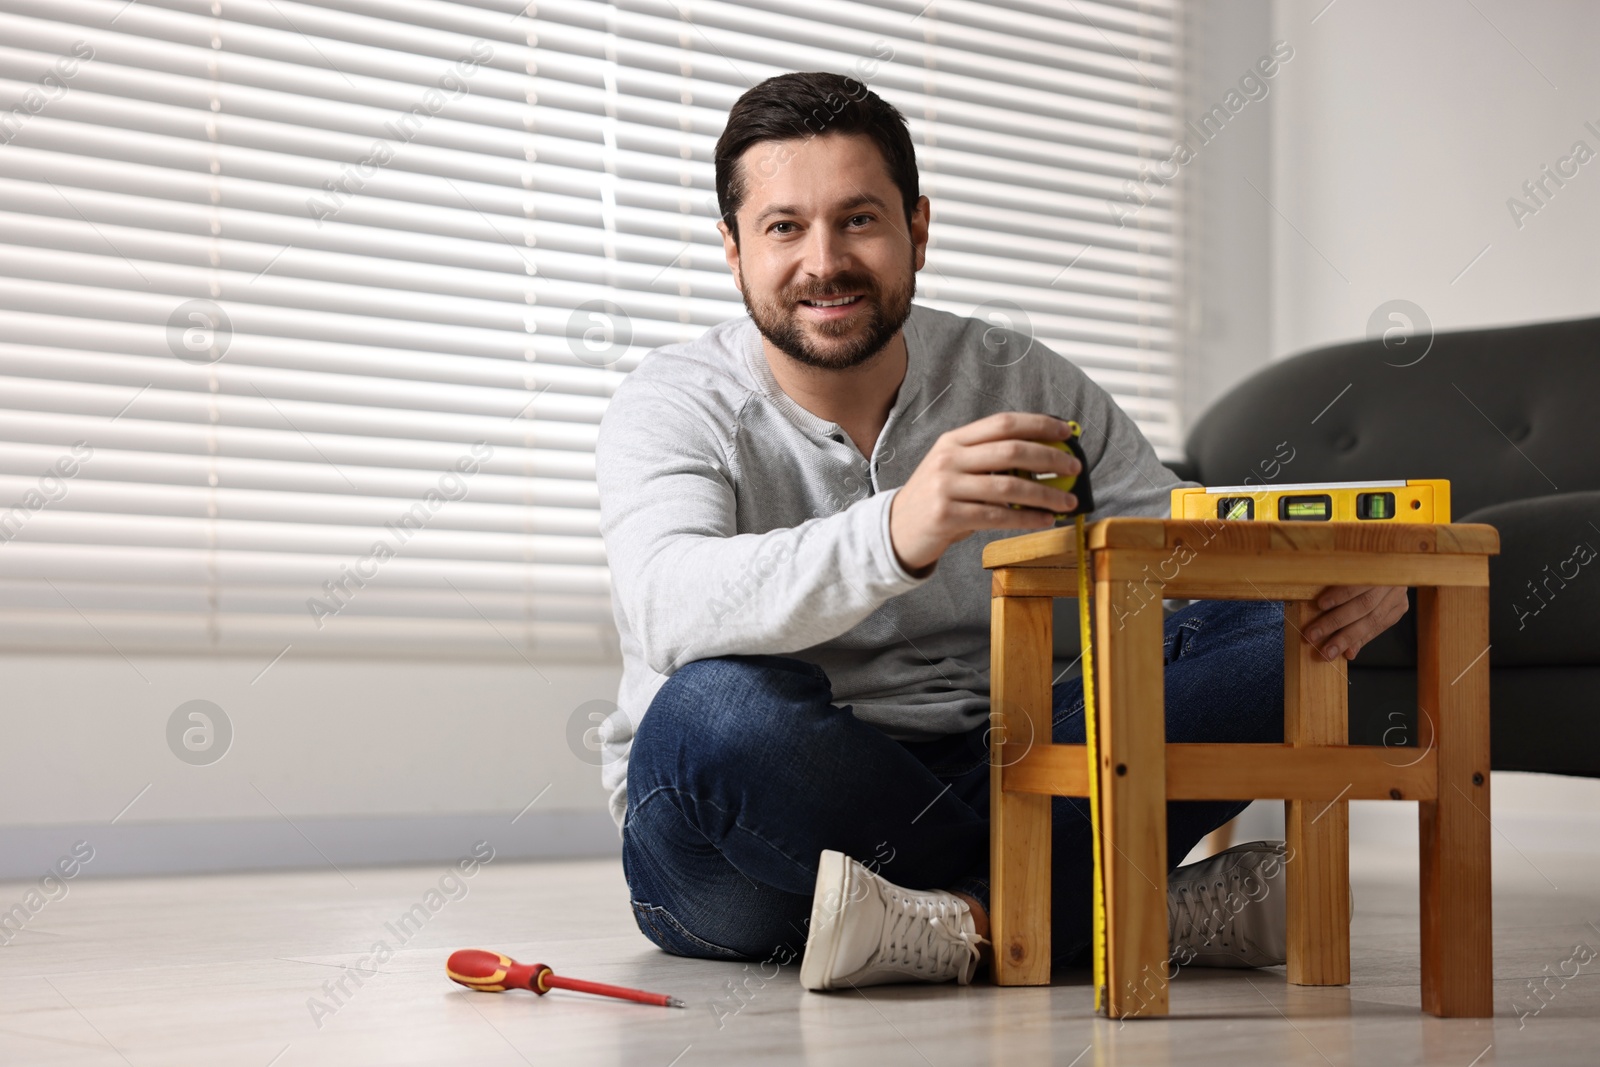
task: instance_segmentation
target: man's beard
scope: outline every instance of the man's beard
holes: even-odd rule
[[[882,350],[900,329],[908,317],[915,292],[914,264],[905,285],[883,293],[870,276],[850,273],[838,275],[825,286],[811,288],[797,287],[780,295],[776,301],[764,299],[753,301],[746,286],[742,298],[750,315],[765,340],[801,364],[825,370],[847,370],[865,363]],[[809,335],[798,300],[826,300],[851,292],[860,293],[859,307],[847,318],[835,321],[817,320],[810,324],[823,338],[837,342],[818,346]]]

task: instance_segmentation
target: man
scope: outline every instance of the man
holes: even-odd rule
[[[1050,526],[1074,497],[1003,469],[1072,475],[1078,461],[1040,442],[1064,437],[1066,417],[1081,423],[1099,516],[1169,514],[1169,489],[1181,484],[1112,399],[1069,362],[1026,337],[912,303],[932,218],[903,116],[858,82],[832,74],[792,73],[763,81],[736,102],[714,153],[725,255],[749,314],[651,353],[619,388],[602,421],[596,452],[601,515],[624,663],[618,711],[605,722],[603,777],[622,836],[624,868],[640,930],[671,954],[790,963],[804,950],[801,983],[814,990],[896,981],[970,981],[987,952],[989,581],[979,559],[988,541]],[[1165,621],[1167,740],[1276,743],[1282,740],[1282,610],[1278,604],[1197,602]],[[1254,966],[1283,962],[1282,845],[1257,842],[1170,874],[1169,911],[1178,961]],[[1090,939],[1090,846],[1085,802],[1053,800],[1053,958],[1079,961]],[[1327,655],[1348,657],[1405,611],[1404,590],[1329,589],[1307,634]],[[1173,802],[1169,809],[1169,855],[1175,860],[1245,806],[1242,802]],[[1053,742],[1083,742],[1082,680],[1068,677],[1054,685]]]

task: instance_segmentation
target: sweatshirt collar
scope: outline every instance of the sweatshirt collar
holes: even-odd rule
[[[742,352],[747,366],[760,392],[802,430],[818,436],[828,437],[843,431],[840,425],[813,414],[783,391],[772,372],[763,351],[761,334],[747,313],[741,324]],[[920,393],[928,373],[928,355],[919,326],[919,309],[915,304],[902,328],[907,350],[907,364],[906,371],[885,425],[895,422]]]

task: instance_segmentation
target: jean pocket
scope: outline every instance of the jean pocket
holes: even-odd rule
[[[1196,618],[1186,620],[1175,626],[1171,626],[1165,636],[1164,645],[1164,664],[1171,664],[1188,653],[1191,646],[1201,630],[1201,620]]]
[[[742,953],[707,941],[692,934],[669,912],[663,907],[636,901],[630,901],[639,929],[653,943],[668,953],[687,957],[710,959],[739,959]]]

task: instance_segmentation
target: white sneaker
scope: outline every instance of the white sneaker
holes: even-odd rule
[[[1285,964],[1287,949],[1286,925],[1285,850],[1284,842],[1256,841],[1235,846],[1199,862],[1180,867],[1169,876],[1168,904],[1170,945],[1174,964],[1214,967],[1261,967]]]
[[[968,903],[944,890],[911,890],[896,886],[839,851],[826,850],[821,853],[807,943],[800,974],[802,987],[812,991],[901,982],[944,982],[954,978],[962,985],[970,984],[979,960],[978,945],[988,941],[977,935]]]

